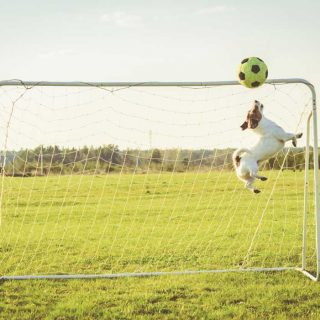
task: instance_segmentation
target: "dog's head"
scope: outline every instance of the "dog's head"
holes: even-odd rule
[[[248,111],[247,116],[245,121],[240,127],[244,130],[248,128],[251,129],[255,129],[258,125],[261,119],[262,119],[263,111],[264,106],[259,101],[255,100],[253,105],[251,109]]]

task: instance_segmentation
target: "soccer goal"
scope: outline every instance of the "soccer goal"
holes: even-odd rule
[[[1,171],[0,280],[38,279],[99,278],[175,274],[299,270],[313,280],[319,280],[320,244],[318,173],[319,167],[317,133],[316,98],[314,87],[307,81],[300,79],[269,80],[260,88],[246,89],[234,81],[210,82],[155,82],[133,83],[37,82],[13,80],[0,82]],[[231,156],[235,148],[247,146],[254,142],[255,136],[250,130],[242,131],[240,127],[253,100],[260,100],[265,106],[265,114],[290,132],[304,132],[296,148],[289,143],[273,158],[261,164],[260,170],[269,180],[256,182],[262,192],[257,194],[250,193],[237,178],[233,169]]]

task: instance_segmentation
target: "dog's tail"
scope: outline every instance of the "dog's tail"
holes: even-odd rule
[[[244,148],[240,148],[238,149],[233,153],[232,157],[233,163],[235,167],[238,167],[240,164],[241,157],[240,156],[241,154],[247,152],[245,153],[250,153],[252,152],[248,149]]]

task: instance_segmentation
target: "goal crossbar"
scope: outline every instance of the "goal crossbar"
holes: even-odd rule
[[[12,80],[8,80],[0,81],[0,86],[48,86],[52,87],[53,86],[86,87],[90,86],[97,87],[133,87],[135,86],[146,87],[187,86],[229,86],[240,85],[238,81],[200,81],[178,82],[165,82],[167,81],[159,82],[150,81],[146,82],[94,82],[72,81],[65,82],[53,81],[25,81],[14,79]],[[299,83],[304,84],[310,87],[311,91],[314,91],[315,96],[314,86],[308,81],[304,79],[300,78],[293,78],[287,79],[283,79],[272,79],[266,80],[266,84]]]

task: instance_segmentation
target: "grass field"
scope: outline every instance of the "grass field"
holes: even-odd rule
[[[248,192],[235,177],[233,172],[215,172],[131,174],[32,177],[28,178],[3,178],[4,190],[2,211],[0,275],[87,273],[104,273],[214,269],[233,269],[253,267],[293,267],[301,265],[302,220],[303,208],[303,172],[283,171],[265,172],[268,182],[258,182],[263,192],[257,196]],[[110,280],[91,280],[2,282],[1,287],[0,315],[2,319],[152,319],[167,318],[171,319],[284,318],[316,319],[320,312],[319,287],[296,271],[279,273],[221,274],[178,276],[166,276],[155,278],[137,278]],[[314,269],[313,222],[310,218],[308,261],[310,268]]]

